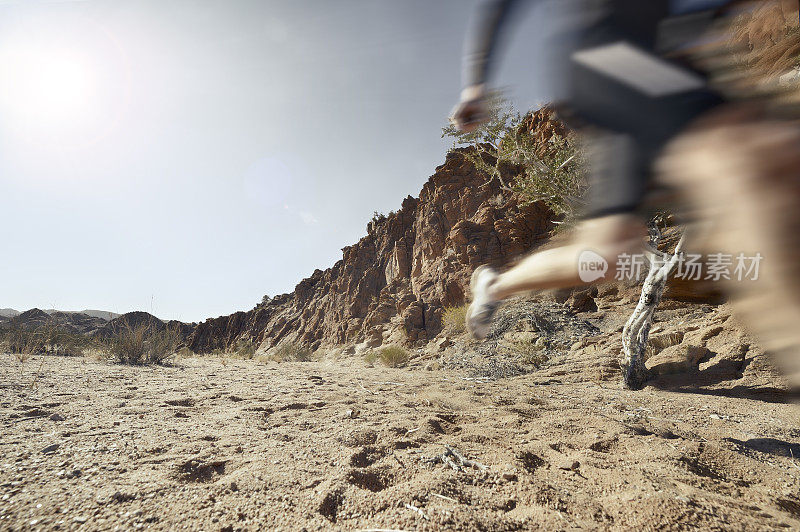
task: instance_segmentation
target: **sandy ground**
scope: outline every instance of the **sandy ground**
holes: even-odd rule
[[[800,529],[800,427],[797,407],[758,400],[648,388],[637,392],[622,390],[614,381],[565,383],[530,375],[488,382],[465,380],[459,372],[364,367],[363,362],[262,364],[257,362],[183,359],[171,367],[132,368],[75,358],[34,358],[21,367],[11,356],[1,355],[2,401],[0,405],[0,530],[153,530],[366,529],[427,530],[709,529],[742,530]],[[447,445],[478,465],[459,467],[457,457],[448,458],[459,471],[438,459]],[[40,369],[34,387],[25,387]]]

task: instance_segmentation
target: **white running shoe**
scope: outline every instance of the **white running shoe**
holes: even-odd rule
[[[475,339],[484,339],[490,331],[492,319],[501,302],[489,296],[488,291],[489,287],[495,282],[498,277],[497,271],[487,266],[480,266],[474,272],[471,278],[470,286],[473,300],[468,309],[466,315],[466,328]]]

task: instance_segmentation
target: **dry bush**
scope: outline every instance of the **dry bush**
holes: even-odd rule
[[[465,322],[468,305],[464,305],[458,306],[445,307],[443,317],[443,321],[444,329],[447,335],[457,336],[466,333],[466,327]]]
[[[254,343],[246,342],[240,342],[237,346],[235,353],[235,357],[249,360],[254,358],[257,348],[257,347]]]
[[[489,97],[487,119],[473,131],[467,132],[458,131],[452,124],[443,129],[443,135],[455,138],[455,146],[471,148],[463,154],[480,171],[490,179],[497,178],[503,188],[516,194],[522,205],[542,201],[561,219],[557,228],[562,229],[573,224],[585,201],[583,197],[588,187],[583,157],[578,137],[561,123],[550,108],[544,107],[524,115],[515,110],[501,94],[496,93]]]
[[[276,347],[273,353],[269,358],[270,360],[278,362],[307,362],[312,360],[312,350],[296,342],[285,342]]]
[[[20,327],[16,327],[4,331],[2,340],[3,350],[13,354],[19,363],[23,364],[28,361],[31,356],[44,353],[47,340],[49,336],[49,331],[46,327],[42,327],[32,330],[27,330]]]
[[[118,332],[107,344],[107,348],[110,354],[120,363],[133,365],[162,364],[174,355],[179,348],[182,341],[180,333],[177,327],[167,327],[161,331],[153,331],[149,324],[143,323],[135,326],[125,323]]]
[[[92,339],[87,337],[82,334],[65,331],[54,327],[47,335],[45,349],[48,354],[59,356],[83,356],[89,351],[96,346],[96,342]]]
[[[4,329],[0,328],[0,348],[5,351],[13,353],[20,362],[24,362],[33,355],[78,356],[84,356],[87,351],[97,347],[96,341],[82,334],[66,330],[58,325],[54,319],[36,328],[13,327]]]
[[[403,367],[407,365],[411,358],[410,352],[406,349],[397,345],[391,345],[378,349],[377,356],[378,360],[386,366],[396,368]]]
[[[524,364],[538,367],[548,360],[548,356],[543,345],[524,340],[511,340],[500,345],[518,361]]]
[[[374,366],[378,359],[378,353],[374,350],[368,350],[363,356],[365,363],[370,366]]]

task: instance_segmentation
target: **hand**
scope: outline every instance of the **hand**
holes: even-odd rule
[[[462,92],[460,103],[455,106],[451,114],[450,121],[460,132],[473,132],[486,119],[487,109],[486,94],[482,85],[465,88]]]

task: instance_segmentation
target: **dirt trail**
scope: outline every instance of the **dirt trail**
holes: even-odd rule
[[[71,530],[148,529],[158,530],[359,529],[437,530],[682,529],[770,530],[800,528],[800,453],[800,430],[797,407],[755,400],[659,390],[625,391],[613,383],[562,383],[529,375],[489,382],[465,381],[460,372],[367,368],[360,362],[269,364],[186,359],[171,367],[129,368],[78,359],[47,357],[34,390],[22,388],[41,363],[34,358],[21,371],[13,357],[2,355],[0,530]],[[445,443],[489,470],[467,467],[460,471],[430,460],[443,452]]]

